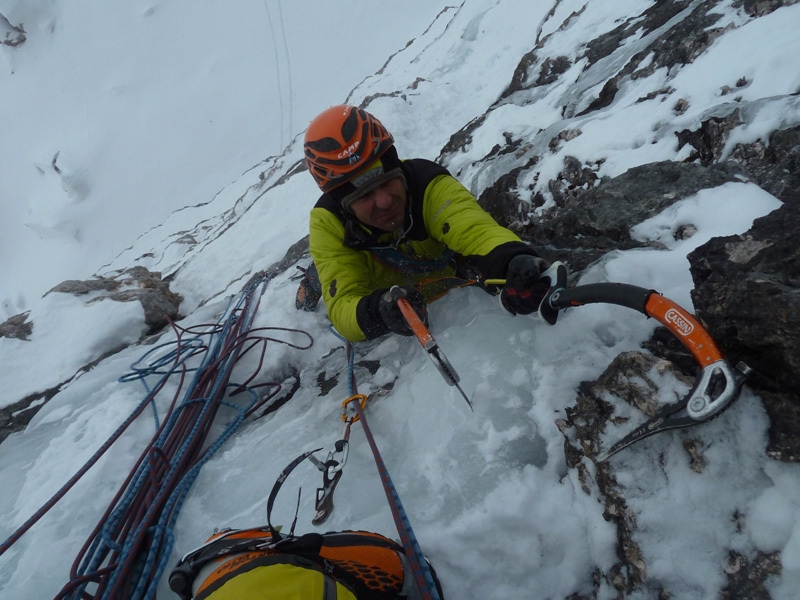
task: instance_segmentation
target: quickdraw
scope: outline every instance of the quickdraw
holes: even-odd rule
[[[280,533],[280,527],[273,526],[271,519],[274,503],[283,484],[294,469],[307,458],[311,457],[322,448],[318,448],[304,453],[297,457],[283,469],[274,483],[267,501],[267,526],[245,531],[229,529],[224,530],[215,535],[200,547],[184,555],[170,573],[168,581],[170,588],[183,600],[192,600],[192,586],[202,567],[212,561],[226,556],[275,548],[282,544],[297,545],[294,531],[297,519],[297,511],[287,537]]]
[[[621,283],[598,283],[566,288],[567,270],[563,263],[555,262],[542,276],[550,278],[551,286],[539,306],[539,317],[549,324],[555,324],[560,310],[592,303],[608,303],[633,309],[660,322],[687,348],[699,365],[700,372],[691,391],[678,403],[666,406],[659,413],[612,445],[598,460],[603,461],[621,450],[642,439],[663,431],[697,425],[708,421],[719,415],[739,397],[742,385],[752,370],[741,361],[734,367],[726,360],[710,335],[694,316],[677,304],[654,290]]]
[[[337,484],[342,475],[349,451],[349,437],[352,424],[360,421],[374,458],[413,577],[421,598],[425,600],[439,600],[441,596],[430,566],[422,552],[404,508],[376,445],[364,415],[368,399],[364,394],[355,393],[342,402],[342,419],[345,424],[342,438],[335,443],[335,451],[330,452],[324,462],[312,456],[321,449],[312,450],[299,456],[282,471],[274,485],[267,502],[267,529],[270,535],[270,543],[278,546],[282,540],[280,532],[271,524],[271,514],[274,502],[282,485],[293,469],[307,458],[323,473],[323,486],[317,489],[316,514],[311,523],[318,525],[325,521],[333,509],[333,494]],[[201,554],[182,558],[181,565],[188,565],[175,576],[173,591],[177,588],[185,589],[197,571],[197,565],[208,558],[209,550],[204,550]],[[297,512],[291,526],[289,536],[293,536],[297,518]],[[210,552],[217,552],[216,548],[212,546]]]
[[[305,563],[314,563],[323,571],[337,579],[355,584],[351,571],[361,572],[365,579],[375,578],[371,572],[364,576],[363,566],[341,556],[342,543],[330,542],[328,547],[335,548],[336,554],[326,556],[322,549],[326,539],[348,539],[359,538],[366,560],[375,555],[375,550],[388,548],[405,556],[401,564],[403,571],[408,573],[409,585],[416,586],[418,594],[409,596],[423,600],[438,600],[442,598],[441,590],[432,567],[422,552],[418,542],[376,447],[365,418],[360,420],[367,400],[361,395],[356,395],[343,402],[343,411],[352,403],[357,416],[347,416],[346,422],[350,424],[361,420],[368,441],[373,452],[402,543],[401,545],[379,534],[359,531],[331,532],[324,534],[310,533],[298,536],[294,534],[299,507],[299,493],[293,521],[287,534],[282,532],[280,527],[272,525],[272,511],[279,492],[292,471],[306,459],[316,460],[313,456],[320,448],[305,452],[294,459],[281,471],[269,494],[266,507],[267,525],[245,530],[227,529],[216,533],[205,544],[183,556],[169,574],[169,587],[183,600],[191,600],[200,571],[210,563],[221,564],[222,559],[259,552],[301,555]],[[365,597],[377,597],[374,586],[365,589]],[[205,581],[199,587],[201,595],[203,586],[215,584]],[[403,582],[402,598],[408,589]]]
[[[318,525],[324,522],[334,509],[333,494],[340,479],[349,454],[349,441],[351,425],[359,420],[359,415],[352,412],[348,413],[348,408],[351,403],[357,402],[362,412],[366,407],[368,397],[363,394],[355,394],[342,402],[342,413],[341,417],[345,424],[341,438],[335,442],[334,451],[329,452],[324,462],[311,455],[307,458],[323,473],[323,485],[317,491],[315,506],[316,513],[311,524]]]

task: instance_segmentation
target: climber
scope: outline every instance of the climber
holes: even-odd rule
[[[377,338],[390,332],[412,335],[397,307],[397,298],[405,296],[427,324],[427,303],[466,282],[478,284],[491,294],[500,293],[502,306],[513,315],[535,313],[548,284],[539,277],[549,264],[515,234],[500,225],[479,206],[474,196],[442,167],[422,158],[399,160],[393,137],[376,117],[360,108],[340,104],[324,111],[311,122],[305,134],[305,161],[322,194],[310,214],[310,252],[329,317],[336,330],[351,342]],[[298,294],[298,307],[313,308],[315,302],[307,302],[313,279],[306,276]],[[506,280],[505,286],[483,284],[492,279]]]

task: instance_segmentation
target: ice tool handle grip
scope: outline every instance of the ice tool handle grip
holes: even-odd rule
[[[429,352],[437,347],[437,344],[422,320],[405,296],[397,299],[397,304],[406,322],[411,329],[413,333],[425,350]]]

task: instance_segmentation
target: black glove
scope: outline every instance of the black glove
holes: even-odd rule
[[[528,314],[537,311],[540,303],[551,285],[548,278],[540,279],[541,273],[548,268],[549,263],[540,257],[524,254],[520,254],[511,259],[508,265],[505,286],[501,292],[501,301],[504,308],[513,314]]]
[[[426,301],[420,292],[412,288],[405,288],[397,286],[393,287],[381,294],[378,306],[381,318],[390,331],[405,336],[411,336],[413,333],[402,314],[397,304],[398,298],[406,297],[423,322],[427,326],[428,319]]]

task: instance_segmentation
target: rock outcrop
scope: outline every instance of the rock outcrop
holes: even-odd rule
[[[170,290],[168,281],[162,279],[160,273],[150,271],[139,266],[126,270],[113,277],[99,277],[88,280],[67,280],[57,285],[47,293],[65,293],[77,296],[89,296],[87,302],[111,301],[124,302],[139,301],[144,311],[145,321],[149,328],[146,335],[152,335],[163,329],[170,321],[179,319],[180,296]],[[63,382],[48,389],[20,399],[0,410],[0,442],[13,432],[24,429],[31,419],[67,382]],[[28,340],[35,330],[36,323],[28,320],[29,312],[12,317],[0,325],[0,337]],[[86,371],[106,356],[96,356],[94,361],[82,367],[79,371]]]
[[[95,292],[100,292],[91,298],[90,302],[109,300],[121,302],[137,301],[141,303],[145,316],[145,322],[149,327],[148,335],[154,333],[179,317],[180,296],[170,290],[168,281],[163,280],[160,273],[152,272],[141,266],[135,266],[114,277],[99,277],[89,280],[67,280],[52,288],[48,293],[67,293],[79,296]]]
[[[33,324],[27,320],[30,312],[26,312],[11,317],[0,325],[0,338],[5,337],[15,339],[28,340],[33,328]]]
[[[783,201],[785,205],[756,221],[746,234],[711,239],[688,256],[696,288],[691,293],[697,315],[726,355],[755,369],[747,384],[762,397],[770,422],[768,454],[781,461],[800,461],[800,315],[800,128],[775,131],[766,142],[737,146],[726,161],[718,162],[730,129],[723,120],[704,124],[698,132],[686,132],[683,137],[697,149],[690,163],[657,163],[638,167],[585,191],[560,196],[558,206],[540,221],[520,230],[533,242],[582,269],[611,249],[634,247],[639,243],[629,237],[630,227],[700,189],[747,178]],[[688,381],[695,362],[682,346],[661,327],[645,346],[648,351],[625,353],[613,361],[597,381],[582,383],[575,403],[559,426],[565,437],[565,452],[568,468],[575,469],[588,494],[590,479],[604,497],[606,519],[616,524],[620,562],[603,578],[623,596],[647,586],[646,564],[635,541],[636,522],[610,464],[596,460],[602,446],[599,438],[615,417],[615,402],[627,402],[651,417],[655,410],[653,372],[673,372],[676,378]],[[746,557],[732,551],[724,570],[728,579],[723,598],[770,599],[766,579],[782,571],[779,553]],[[692,469],[701,474],[706,464],[697,444],[689,437],[683,446]],[[586,459],[594,465],[591,474]]]
[[[763,397],[771,422],[769,453],[778,460],[800,461],[800,323],[800,128],[775,131],[766,142],[736,147],[729,162],[735,164],[757,184],[783,201],[784,205],[772,213],[755,221],[751,230],[742,235],[713,239],[688,256],[695,285],[692,295],[698,315],[722,347],[755,369],[750,384]],[[710,155],[718,153],[727,139],[724,135],[704,137],[699,149]]]
[[[27,39],[26,33],[22,25],[13,25],[4,15],[0,13],[0,45],[3,45],[15,48],[22,45]]]

